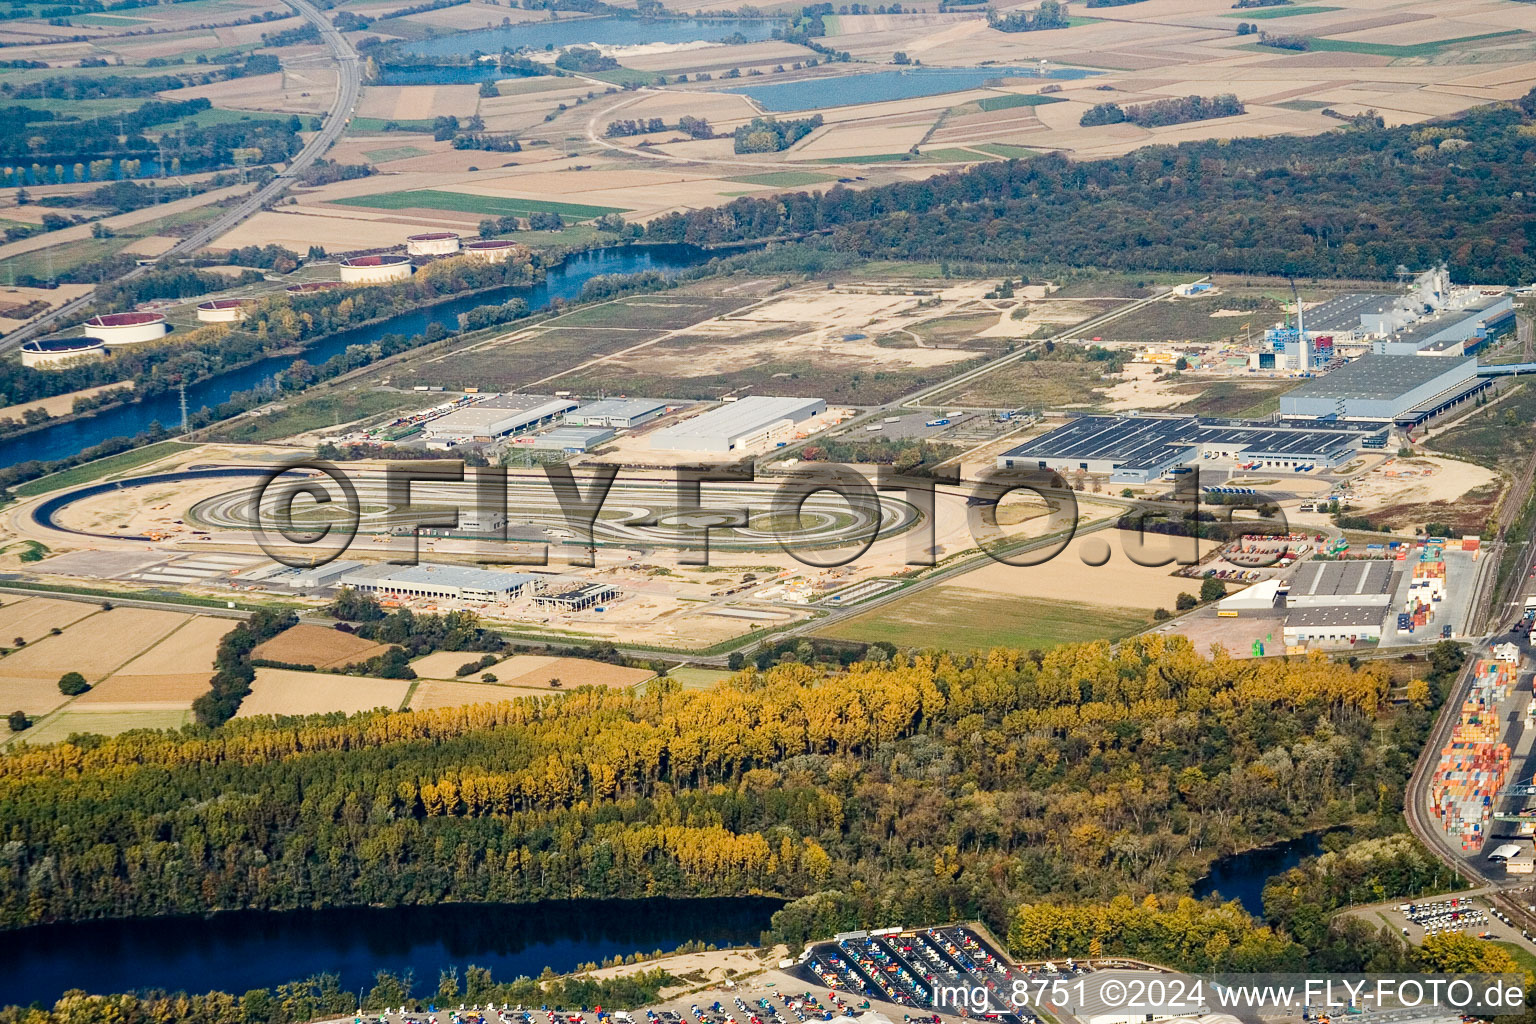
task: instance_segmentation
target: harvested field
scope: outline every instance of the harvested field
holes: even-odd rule
[[[218,641],[236,625],[235,620],[205,616],[193,616],[163,640],[124,666],[114,675],[121,676],[152,676],[166,674],[211,673]]]
[[[292,665],[311,665],[318,669],[337,668],[364,661],[388,651],[390,645],[377,643],[337,630],[321,626],[300,624],[257,646],[252,653],[253,658]]]
[[[656,674],[649,669],[629,668],[586,659],[552,656],[516,655],[490,670],[503,686],[531,687],[546,691],[551,690],[550,679],[560,680],[560,690],[589,685],[625,688],[652,678]]]
[[[0,641],[9,646],[17,636],[30,643],[49,635],[52,629],[62,629],[98,611],[96,606],[82,602],[36,598],[7,599],[0,608]]]
[[[143,651],[157,643],[189,617],[180,613],[132,608],[115,608],[95,615],[90,620],[88,643],[82,642],[82,637],[69,632],[59,636],[49,636],[0,660],[0,675],[44,680],[53,686],[64,672],[77,671],[94,683],[111,673]]]
[[[425,710],[485,703],[495,703],[520,697],[537,696],[548,696],[552,691],[546,686],[536,690],[528,688],[460,681],[427,680],[418,684],[411,695],[409,704],[410,710]]]
[[[336,712],[354,713],[380,708],[399,709],[410,687],[409,681],[262,668],[257,671],[251,694],[245,698],[236,717],[245,718],[261,715],[303,715]]]
[[[210,689],[211,669],[196,673],[123,675],[113,674],[76,699],[75,706],[96,711],[162,710],[189,709],[194,701]]]
[[[475,663],[483,656],[482,652],[439,651],[411,661],[411,666],[418,676],[425,679],[452,680],[460,678],[456,673],[458,668],[467,663]],[[483,669],[466,678],[477,679],[482,672],[488,671],[497,672],[497,668]]]
[[[58,689],[57,680],[62,671],[49,678],[13,676],[0,671],[0,706],[5,708],[4,715],[14,710],[20,710],[31,716],[43,715],[62,705],[67,699]]]

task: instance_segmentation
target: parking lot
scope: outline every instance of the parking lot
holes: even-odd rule
[[[1528,951],[1536,952],[1536,943],[1520,925],[1503,916],[1483,893],[1474,890],[1410,903],[1400,901],[1357,908],[1349,912],[1376,925],[1384,924],[1416,945],[1432,934],[1457,933],[1515,944]],[[1521,898],[1520,902],[1536,902]]]

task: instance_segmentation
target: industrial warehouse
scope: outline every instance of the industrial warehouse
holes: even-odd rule
[[[825,399],[755,396],[724,405],[686,421],[657,431],[651,438],[651,448],[661,450],[712,452],[724,452],[753,447],[790,436],[795,426],[828,411]]]
[[[464,441],[490,441],[553,422],[560,415],[576,408],[579,403],[569,398],[558,398],[550,396],[499,394],[481,400],[429,421],[422,428],[423,437],[430,444],[445,446]]]
[[[1404,426],[1416,425],[1472,398],[1492,385],[1490,379],[1477,376],[1478,362],[1474,357],[1450,358],[1419,355],[1384,355],[1371,354],[1341,365],[1325,375],[1304,381],[1299,387],[1279,398],[1282,417],[1331,418],[1393,423]]]
[[[1239,426],[1205,424],[1194,417],[1131,416],[1083,416],[1001,454],[996,462],[1000,468],[1076,471],[1107,475],[1113,483],[1144,484],[1157,480],[1180,466],[1216,458],[1292,470],[1332,467],[1349,460],[1369,434],[1359,430],[1283,427],[1259,424]]]
[[[431,598],[455,601],[504,603],[537,593],[542,585],[543,577],[534,574],[505,572],[449,565],[423,564],[405,567],[384,565],[354,570],[343,575],[335,582],[342,587],[394,598]]]

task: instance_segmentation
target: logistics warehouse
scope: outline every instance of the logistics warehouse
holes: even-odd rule
[[[1274,468],[1332,467],[1347,461],[1358,450],[1368,433],[1362,430],[1287,427],[1258,424],[1237,426],[1205,424],[1193,417],[1117,416],[1083,416],[1001,454],[997,461],[999,468],[1064,471],[1082,471],[1109,476],[1112,482],[1140,484],[1159,479],[1179,466],[1209,458],[1235,459]]]

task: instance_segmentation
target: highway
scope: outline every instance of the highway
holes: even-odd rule
[[[167,251],[166,256],[187,256],[207,245],[274,201],[297,179],[298,175],[326,153],[341,135],[355,110],[361,87],[361,63],[355,49],[309,0],[284,0],[300,15],[316,25],[337,63],[338,86],[336,99],[320,130],[292,160],[283,172]],[[30,338],[46,334],[79,316],[95,300],[93,292],[78,297],[0,339],[0,352],[11,350]],[[148,267],[138,267],[117,280],[130,279],[147,272]]]

